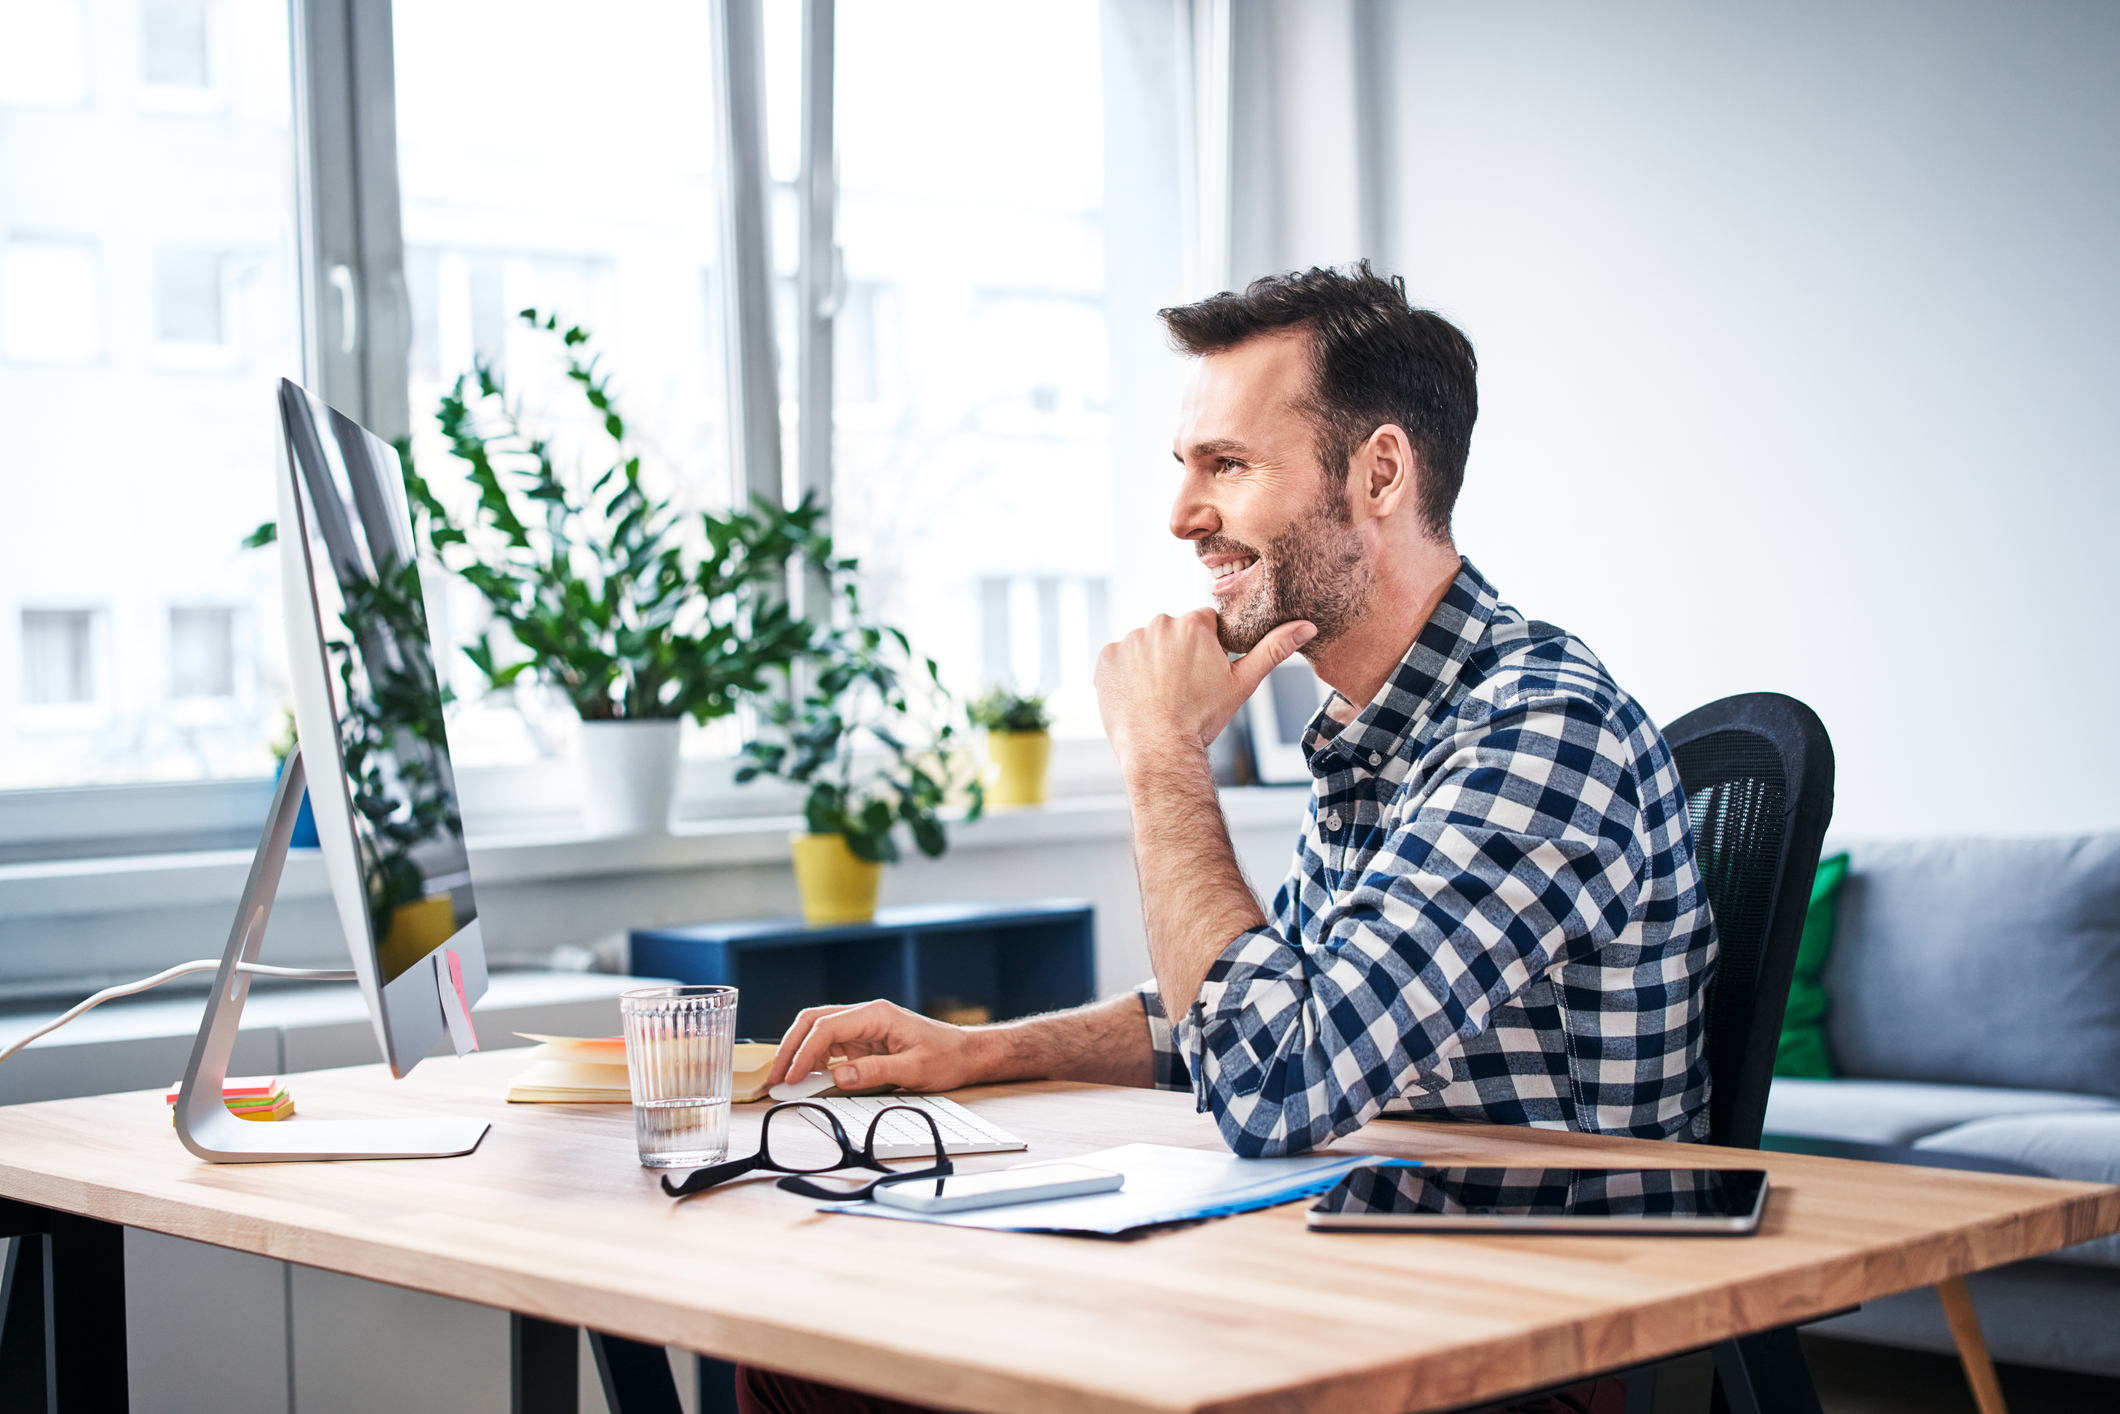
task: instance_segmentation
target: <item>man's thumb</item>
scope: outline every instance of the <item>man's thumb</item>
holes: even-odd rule
[[[834,1083],[840,1091],[851,1094],[869,1092],[900,1083],[900,1074],[904,1069],[901,1056],[879,1054],[841,1061],[831,1069]]]
[[[1315,625],[1307,621],[1299,620],[1281,624],[1271,631],[1249,652],[1232,665],[1242,691],[1248,697],[1271,672],[1302,646],[1314,637],[1317,631]]]

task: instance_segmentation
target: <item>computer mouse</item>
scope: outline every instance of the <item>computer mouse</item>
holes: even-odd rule
[[[809,1099],[833,1087],[835,1083],[831,1075],[825,1072],[813,1072],[800,1080],[786,1081],[771,1087],[768,1093],[771,1099],[782,1103]]]

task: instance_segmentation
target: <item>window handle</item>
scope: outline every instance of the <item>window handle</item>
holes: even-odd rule
[[[358,305],[353,272],[347,264],[333,264],[328,270],[328,280],[339,296],[341,324],[340,349],[343,354],[354,354],[358,343]]]

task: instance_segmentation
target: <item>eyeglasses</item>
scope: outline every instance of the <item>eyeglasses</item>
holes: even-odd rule
[[[761,1126],[759,1151],[754,1155],[699,1169],[677,1185],[664,1175],[661,1188],[674,1199],[689,1196],[750,1172],[765,1170],[791,1175],[778,1180],[778,1188],[804,1196],[833,1201],[860,1201],[870,1198],[878,1185],[886,1180],[946,1177],[954,1172],[933,1116],[925,1110],[909,1105],[888,1106],[872,1116],[862,1148],[857,1152],[838,1116],[825,1106],[809,1101],[778,1103],[765,1113]],[[782,1163],[772,1157],[772,1137],[775,1119],[795,1110],[807,1110],[822,1116],[839,1148],[837,1161],[809,1165]],[[885,1116],[900,1112],[916,1115],[927,1125],[934,1143],[934,1163],[930,1167],[912,1171],[887,1170],[875,1157],[878,1128]],[[843,1189],[810,1182],[810,1176],[850,1167],[871,1170],[886,1177]],[[797,1121],[805,1136],[812,1132],[807,1118]]]

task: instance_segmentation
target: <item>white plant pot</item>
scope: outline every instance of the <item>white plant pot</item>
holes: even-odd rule
[[[588,833],[594,837],[667,833],[678,767],[681,720],[582,721],[577,751],[582,803]]]

